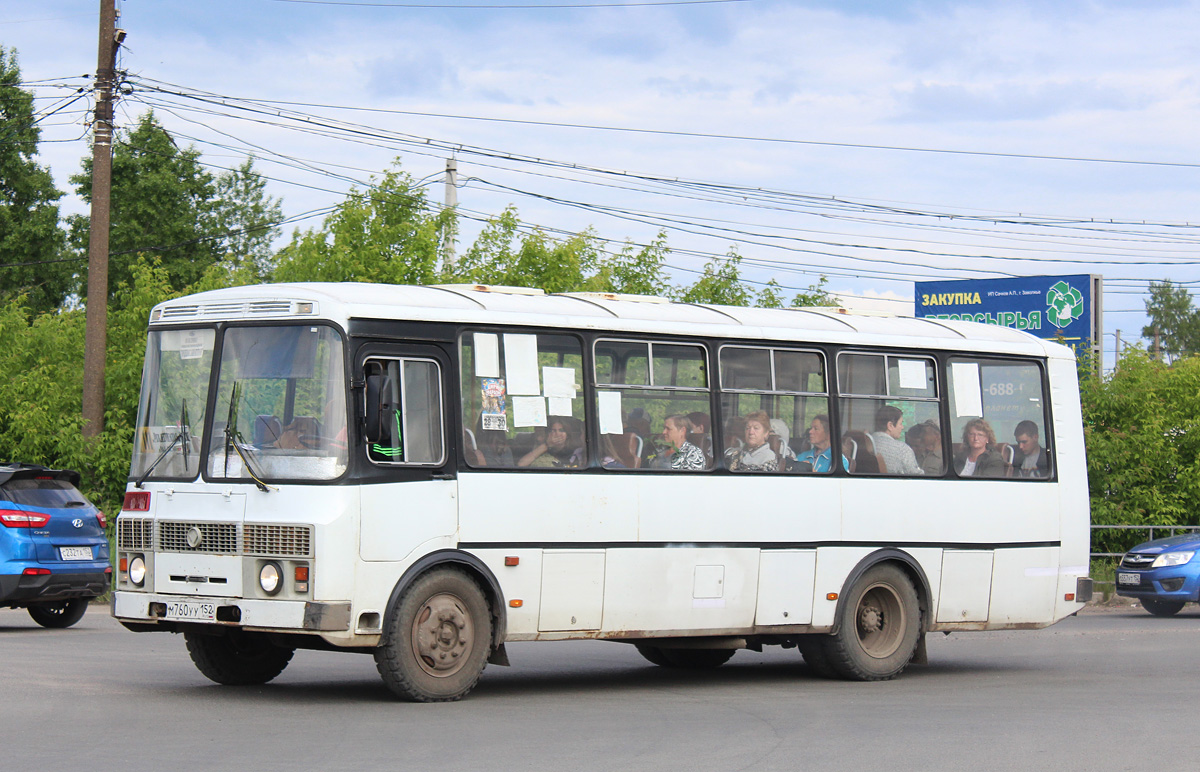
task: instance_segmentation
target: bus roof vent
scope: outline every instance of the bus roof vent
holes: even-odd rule
[[[488,292],[498,294],[506,294],[536,296],[545,295],[543,289],[512,286],[476,284],[435,284],[430,286],[440,289],[455,291],[460,291]]]
[[[569,292],[560,294],[571,297],[575,297],[583,299],[662,304],[670,304],[670,300],[658,296],[607,292]]]
[[[292,312],[292,305],[291,301],[285,300],[274,300],[270,301],[255,301],[250,303],[248,310],[250,314],[268,314],[272,315],[287,314]]]
[[[200,308],[196,305],[179,305],[177,306],[169,306],[162,309],[160,317],[151,321],[168,321],[174,319],[194,317],[198,312]]]

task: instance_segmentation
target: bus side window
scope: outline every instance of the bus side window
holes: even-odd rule
[[[1041,368],[1034,362],[957,358],[950,360],[948,373],[953,469],[957,476],[967,478],[990,477],[1034,479],[1049,479],[1053,470],[1052,450],[1047,435],[1046,407]]]
[[[468,466],[494,468],[568,469],[586,466],[590,457],[585,426],[582,387],[582,345],[576,336],[479,330],[465,333],[460,338],[461,415],[467,444],[464,458]]]
[[[365,372],[368,382],[368,432],[376,435],[367,438],[366,451],[369,460],[377,464],[441,464],[444,458],[440,372],[437,362],[415,359],[371,359],[366,363]]]

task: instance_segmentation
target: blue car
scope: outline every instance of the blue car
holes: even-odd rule
[[[26,464],[0,463],[0,607],[26,608],[37,623],[48,628],[67,628],[82,619],[90,600],[108,591],[112,574],[104,515],[83,496],[77,488],[81,478],[76,472]]]
[[[1124,555],[1116,573],[1116,591],[1118,595],[1137,598],[1148,612],[1157,616],[1169,616],[1178,613],[1186,603],[1200,601],[1200,533],[1188,533],[1146,542],[1135,547]]]

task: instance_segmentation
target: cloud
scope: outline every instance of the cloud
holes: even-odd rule
[[[1011,121],[1044,119],[1070,112],[1108,110],[1121,111],[1144,108],[1153,101],[1148,95],[1130,93],[1120,88],[1105,86],[1092,82],[1062,82],[1033,84],[1009,82],[994,84],[947,84],[923,83],[897,90],[896,95],[900,110],[896,120],[906,122],[987,121]]]

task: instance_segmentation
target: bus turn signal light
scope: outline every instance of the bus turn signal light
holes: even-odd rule
[[[519,599],[513,599],[509,601],[509,606],[513,608],[519,608],[523,606],[523,600]]]
[[[511,567],[519,565],[520,558],[517,556],[506,556],[504,562],[505,566]]]
[[[1067,593],[1063,596],[1065,601],[1071,602],[1075,600],[1075,593]]]
[[[833,592],[827,593],[826,598],[829,601],[836,601],[840,594]]]
[[[294,571],[294,578],[296,582],[304,582],[308,581],[309,575],[309,570],[307,566],[295,566]]]

